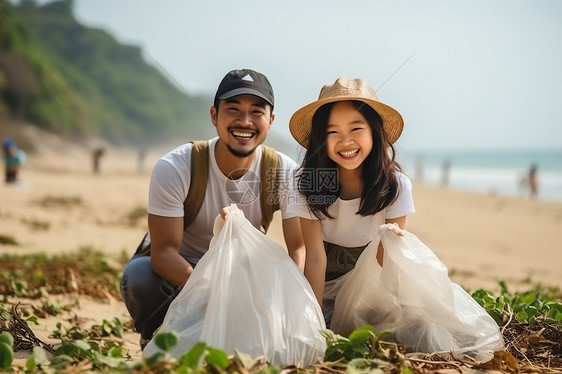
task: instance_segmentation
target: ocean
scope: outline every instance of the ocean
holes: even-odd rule
[[[402,165],[405,172],[414,182],[420,182],[431,185],[446,185],[451,188],[484,193],[509,196],[530,196],[530,189],[520,182],[528,176],[531,165],[537,165],[538,195],[539,200],[562,202],[562,150],[550,151],[496,151],[414,152],[403,151],[397,149],[397,160]]]

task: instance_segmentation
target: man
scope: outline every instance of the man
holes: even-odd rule
[[[208,249],[215,219],[222,209],[234,202],[244,212],[245,217],[258,229],[262,218],[260,198],[252,198],[255,194],[242,193],[245,185],[250,191],[258,178],[264,150],[262,145],[274,120],[274,93],[268,80],[263,74],[247,69],[230,71],[222,80],[216,93],[214,103],[210,110],[210,118],[217,131],[218,136],[208,142],[208,178],[202,206],[192,223],[184,230],[184,202],[190,190],[191,156],[194,145],[190,143],[180,146],[160,159],[155,166],[151,178],[148,207],[148,220],[151,249],[150,256],[135,255],[125,267],[122,282],[122,294],[136,328],[141,334],[141,348],[145,345],[162,322],[170,303],[189,278],[198,261]],[[289,254],[302,271],[304,267],[304,249],[298,217],[289,216],[286,211],[286,197],[291,183],[279,183],[280,207],[284,237]],[[289,179],[296,166],[295,162],[277,151],[279,159],[278,170]]]

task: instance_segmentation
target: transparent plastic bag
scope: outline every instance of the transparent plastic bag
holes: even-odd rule
[[[339,279],[336,288],[338,288],[331,327],[334,332],[344,335],[365,324],[372,324],[376,331],[393,329],[396,340],[408,347],[410,351],[431,353],[445,351],[450,351],[459,356],[468,355],[478,360],[492,359],[494,351],[503,349],[504,343],[497,324],[479,304],[465,291],[448,277],[447,268],[428,247],[412,234],[406,231],[404,237],[400,237],[387,225],[380,225],[379,234],[385,250],[382,269],[376,260],[378,241],[373,240],[361,255],[354,269]]]
[[[207,253],[202,257],[188,281],[171,304],[159,332],[176,331],[181,338],[171,354],[178,358],[200,340],[229,354],[239,351],[249,354],[253,357],[265,356],[268,361],[281,367],[292,365],[304,367],[311,365],[323,357],[326,347],[326,341],[319,332],[326,328],[321,309],[307,280],[283,248],[256,229],[244,217],[243,212],[233,205],[225,223],[219,216],[215,221],[214,235]],[[158,351],[152,340],[144,350],[143,356],[147,357]]]

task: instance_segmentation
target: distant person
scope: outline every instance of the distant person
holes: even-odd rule
[[[147,151],[145,147],[143,147],[139,149],[137,160],[137,170],[139,173],[143,173],[145,170],[145,165],[147,153]]]
[[[442,175],[441,182],[442,186],[448,186],[449,182],[450,171],[451,163],[449,159],[448,158],[444,160],[442,166]]]
[[[522,177],[519,183],[520,187],[527,189],[529,189],[529,193],[531,197],[537,197],[539,193],[539,183],[537,175],[538,165],[533,163],[529,169],[529,171],[525,177]]]
[[[283,233],[289,255],[303,272],[304,266],[304,245],[301,234],[299,218],[287,212],[287,199],[279,199],[279,206],[274,206],[267,200],[262,203],[260,197],[244,200],[248,188],[260,180],[262,165],[271,165],[273,160],[277,166],[273,171],[290,177],[297,164],[287,156],[263,145],[275,117],[273,112],[274,100],[273,90],[266,76],[253,70],[243,69],[230,71],[219,84],[209,118],[217,132],[217,137],[211,140],[183,144],[165,155],[156,163],[152,172],[148,200],[148,220],[149,234],[146,238],[151,247],[148,256],[143,249],[145,240],[124,268],[121,286],[122,296],[136,328],[141,334],[140,344],[143,349],[161,324],[172,301],[189,279],[202,256],[208,251],[213,232],[214,221],[224,208],[235,202],[255,228],[266,230],[269,224],[267,211],[277,209],[281,211]],[[290,183],[278,183],[278,197],[289,196]],[[191,176],[205,174],[204,181]]]
[[[538,195],[538,180],[537,175],[538,165],[534,163],[533,163],[530,168],[528,173],[528,177],[527,181],[530,192],[530,196],[533,197],[537,197]]]
[[[17,181],[20,168],[23,166],[26,160],[26,155],[24,151],[17,148],[17,145],[15,139],[10,137],[3,141],[3,158],[5,166],[5,183],[13,183]]]
[[[93,169],[93,171],[96,175],[100,173],[100,167],[101,159],[106,151],[101,147],[97,147],[99,148],[94,149],[92,153]]]

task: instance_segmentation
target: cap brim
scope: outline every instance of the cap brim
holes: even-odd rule
[[[219,96],[219,100],[223,100],[231,98],[235,96],[247,94],[259,97],[261,98],[273,106],[273,103],[264,95],[260,92],[254,89],[246,87],[242,87],[227,92]]]
[[[390,144],[393,144],[400,136],[402,132],[404,123],[403,119],[399,112],[387,105],[379,101],[367,99],[363,97],[348,97],[337,97],[317,100],[297,110],[292,116],[289,122],[289,129],[294,139],[304,148],[308,148],[312,123],[312,119],[317,110],[322,106],[329,103],[341,101],[349,101],[351,100],[363,102],[371,107],[378,113],[382,120],[383,129]]]

